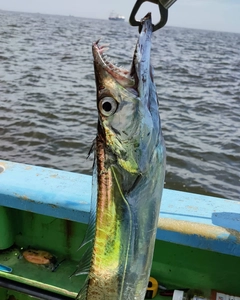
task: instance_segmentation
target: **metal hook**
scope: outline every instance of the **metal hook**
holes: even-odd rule
[[[132,26],[139,26],[139,31],[141,31],[141,22],[136,20],[135,17],[141,5],[145,2],[150,2],[158,5],[160,14],[160,21],[155,25],[153,25],[153,31],[155,31],[161,28],[166,24],[168,17],[168,11],[160,2],[160,0],[137,0],[137,1],[134,6],[130,16],[129,21]]]

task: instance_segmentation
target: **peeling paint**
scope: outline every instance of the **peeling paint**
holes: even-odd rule
[[[71,243],[71,239],[73,235],[73,229],[72,222],[68,220],[65,220],[66,236],[66,244],[68,249],[70,249]]]
[[[58,208],[58,205],[54,204],[50,204],[51,207],[55,209],[56,208]]]
[[[19,195],[21,194],[14,193],[15,197],[18,198],[28,201],[31,201],[35,202],[35,201],[28,198],[28,196],[24,195]]]
[[[49,176],[52,178],[57,178],[58,176],[58,174],[54,174]]]
[[[27,170],[31,170],[32,168],[32,166],[25,166],[25,168],[23,169]]]
[[[188,206],[186,207],[190,210],[198,211],[200,209],[198,207],[194,206]]]
[[[240,234],[238,231],[234,230],[229,230],[229,229],[218,226],[200,223],[173,219],[167,218],[159,218],[158,223],[158,227],[159,229],[169,231],[176,232],[187,235],[197,235],[203,237],[207,239],[220,240],[226,240],[230,238],[232,238],[236,240],[236,242],[240,244]]]
[[[5,170],[5,168],[4,167],[0,165],[0,174],[4,172]]]
[[[2,167],[5,171],[8,167],[8,164],[5,162],[0,161],[0,167]]]

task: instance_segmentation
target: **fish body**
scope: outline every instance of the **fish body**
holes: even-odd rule
[[[87,268],[87,277],[86,284],[78,294],[77,299],[92,300],[141,300],[145,298],[151,267],[164,180],[165,170],[165,148],[161,128],[158,100],[150,62],[150,57],[152,26],[150,13],[142,20],[142,29],[136,47],[130,72],[112,65],[104,55],[105,47],[99,45],[99,41],[93,44],[93,52],[97,94],[97,103],[99,119],[98,124],[98,132],[95,142],[95,157],[93,179],[92,204],[88,232],[83,244],[89,243],[89,248],[84,255],[83,260],[90,258],[90,262]],[[85,263],[80,262],[78,275],[84,272]]]

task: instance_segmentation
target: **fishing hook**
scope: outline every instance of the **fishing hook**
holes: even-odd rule
[[[153,25],[153,31],[155,31],[161,28],[166,24],[168,17],[168,10],[158,1],[160,0],[137,0],[133,8],[129,19],[129,23],[133,26],[139,26],[139,32],[141,32],[141,26],[142,28],[141,22],[136,20],[136,15],[141,5],[145,2],[150,2],[158,5],[160,14],[160,21],[155,25]]]
[[[135,17],[141,5],[145,2],[150,2],[158,5],[160,14],[160,21],[155,25],[153,25],[153,31],[155,31],[161,28],[167,23],[168,17],[168,8],[177,0],[137,0],[134,6],[129,19],[129,23],[133,26],[139,26],[139,32],[141,32],[141,28],[142,26],[140,21],[137,21]]]

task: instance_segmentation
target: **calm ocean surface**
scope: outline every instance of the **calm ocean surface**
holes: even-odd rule
[[[129,68],[137,37],[137,29],[132,27],[126,22],[113,22],[106,20],[85,19],[81,18],[35,14],[17,13],[0,11],[0,158],[2,159],[88,174],[92,174],[92,158],[86,159],[91,144],[96,134],[97,112],[95,102],[95,84],[91,48],[92,43],[101,37],[103,43],[110,43],[109,57],[121,65]],[[152,51],[152,64],[155,70],[155,81],[160,100],[160,111],[167,150],[166,188],[223,197],[240,201],[240,34],[166,27],[154,33]]]

